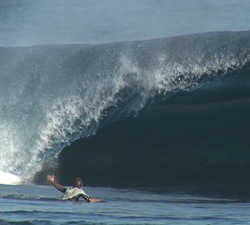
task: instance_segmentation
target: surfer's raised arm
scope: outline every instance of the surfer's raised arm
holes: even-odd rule
[[[47,175],[47,180],[58,190],[64,193],[65,193],[67,189],[61,185],[56,182],[55,179],[54,175]]]

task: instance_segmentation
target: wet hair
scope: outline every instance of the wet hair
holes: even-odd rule
[[[83,185],[83,180],[81,178],[77,177],[76,180],[76,185],[79,181],[81,184],[82,187]]]

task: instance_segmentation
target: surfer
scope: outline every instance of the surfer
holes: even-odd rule
[[[61,199],[64,200],[80,201],[78,200],[82,197],[85,201],[90,202],[96,202],[100,200],[98,200],[93,198],[85,193],[83,189],[83,180],[80,178],[76,178],[75,184],[74,186],[70,188],[66,188],[56,182],[55,179],[54,175],[47,175],[47,180],[58,190],[63,193],[64,193]]]

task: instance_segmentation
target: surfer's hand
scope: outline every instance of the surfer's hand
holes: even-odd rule
[[[51,182],[54,182],[55,180],[54,175],[47,175],[47,180]]]

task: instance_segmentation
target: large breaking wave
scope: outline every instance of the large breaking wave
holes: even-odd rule
[[[196,151],[202,151],[209,155],[209,149],[204,150],[208,140],[198,135],[204,126],[196,128],[195,117],[200,123],[203,113],[207,112],[212,116],[201,123],[208,127],[215,118],[221,118],[218,122],[231,120],[226,116],[220,117],[220,108],[228,102],[236,107],[248,106],[246,102],[249,98],[250,32],[217,32],[197,34],[151,40],[114,43],[95,45],[76,44],[72,45],[46,45],[26,47],[0,47],[0,126],[1,130],[0,141],[0,171],[13,174],[25,180],[41,169],[43,164],[57,156],[63,149],[82,137],[85,144],[79,146],[80,151],[90,155],[105,167],[120,159],[116,158],[114,152],[117,147],[124,150],[118,153],[124,156],[124,165],[127,158],[131,161],[131,168],[141,161],[142,173],[149,164],[153,151],[162,159],[163,164],[157,162],[155,168],[167,164],[163,157],[170,157],[176,152],[185,156],[188,162],[189,155],[194,156]],[[176,135],[171,137],[171,133],[182,137],[186,134],[190,134],[206,144],[196,148],[193,153],[184,154],[178,150],[181,146],[171,145],[171,141],[177,141]],[[142,143],[152,135],[152,131],[149,135],[142,134],[143,130],[156,130],[144,126],[144,122],[150,120],[152,124],[165,125],[158,130],[157,142],[147,147]],[[114,122],[119,123],[117,130],[126,130],[119,143],[105,136],[99,139],[96,133],[99,129],[112,136],[109,129]],[[141,121],[148,115],[143,123],[136,124],[139,130],[132,127],[127,128],[122,125],[125,117],[135,116]],[[175,168],[179,170],[180,161],[170,160],[173,165],[171,171]],[[84,158],[83,162],[93,169],[97,165]],[[101,140],[110,140],[97,145],[89,143],[96,138],[97,142]],[[215,144],[221,147],[221,142],[212,138]],[[162,146],[159,151],[155,151],[158,142]],[[108,148],[103,147],[106,142],[114,146]],[[110,155],[110,159],[101,160],[106,155]],[[130,119],[125,124],[131,124],[135,119]],[[69,156],[75,159],[73,149]],[[159,114],[157,107],[162,107],[160,111],[165,113]],[[103,180],[108,180],[109,175],[104,175]],[[227,129],[234,129],[225,126],[222,133]],[[177,118],[178,123],[170,124]],[[192,143],[184,143],[191,148]],[[166,175],[162,166],[162,176]],[[69,176],[73,177],[73,173],[68,172]],[[165,155],[166,152],[173,152],[169,155]],[[130,174],[127,182],[132,179]],[[126,178],[125,166],[123,172]],[[168,122],[163,122],[166,117]],[[93,139],[87,137],[93,135]],[[164,139],[158,140],[159,136]],[[211,113],[215,113],[213,118]],[[69,160],[66,165],[70,164]]]

